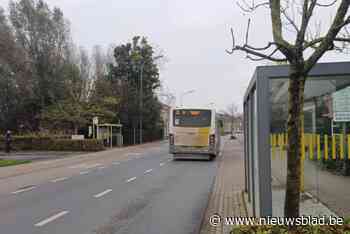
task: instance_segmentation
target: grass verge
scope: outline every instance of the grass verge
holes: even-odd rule
[[[28,160],[21,160],[5,159],[0,159],[0,167],[12,166],[22,164],[29,163],[32,161]]]

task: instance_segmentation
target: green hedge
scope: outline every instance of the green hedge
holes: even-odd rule
[[[45,137],[41,136],[14,136],[12,139],[12,145],[11,143],[12,150],[18,151],[21,150],[49,151],[99,151],[104,150],[103,141],[94,139],[74,140],[63,138],[50,137],[46,136]],[[4,137],[0,137],[0,149],[4,151],[5,145]]]

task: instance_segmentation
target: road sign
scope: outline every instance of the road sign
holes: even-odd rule
[[[340,122],[346,122],[350,121],[350,88],[348,87],[337,91],[333,93],[332,97],[333,101],[333,121]]]
[[[350,112],[334,112],[333,115],[333,121],[338,122],[349,122],[350,120]]]

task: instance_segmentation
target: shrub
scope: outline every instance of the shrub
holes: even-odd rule
[[[74,140],[68,139],[67,137],[47,136],[26,136],[13,136],[11,146],[13,150],[26,150],[49,151],[99,151],[104,149],[103,141],[94,139]],[[0,137],[0,150],[3,150],[5,145],[4,137]]]

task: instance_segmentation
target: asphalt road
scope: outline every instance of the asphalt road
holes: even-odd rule
[[[198,233],[207,202],[217,169],[217,161],[173,161],[167,150],[167,144],[163,142],[149,148],[134,148],[131,159],[123,160],[109,160],[114,155],[109,155],[109,159],[87,167],[81,162],[75,165],[70,165],[68,170],[75,170],[76,173],[61,174],[56,178],[51,178],[47,176],[48,171],[36,172],[34,177],[39,178],[42,173],[41,183],[37,185],[31,184],[15,189],[2,190],[0,194],[0,234],[63,234],[96,233],[100,234],[129,233],[175,234]],[[9,179],[13,185],[17,181],[32,176],[29,174],[0,180],[0,184],[4,184]],[[43,177],[47,180],[42,183]]]

